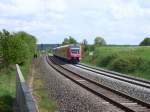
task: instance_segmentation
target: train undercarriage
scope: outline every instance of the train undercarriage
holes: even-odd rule
[[[58,58],[66,62],[73,64],[78,64],[80,60],[78,59],[80,58],[71,57],[73,58],[69,59],[61,57],[54,55],[54,57]]]

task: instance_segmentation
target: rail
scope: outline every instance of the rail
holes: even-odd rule
[[[20,69],[18,64],[16,64],[17,73],[16,74],[16,101],[19,111],[20,112],[38,112],[36,105],[28,88],[25,83],[25,81]]]
[[[130,112],[135,112],[143,110],[141,111],[146,112],[150,112],[150,104],[147,103],[137,99],[129,96],[123,93],[106,86],[102,85],[101,84],[86,77],[84,77],[77,73],[72,71],[72,70],[67,68],[66,66],[61,66],[63,65],[63,61],[62,64],[60,61],[58,62],[51,57],[46,57],[46,59],[51,66],[53,68],[61,74],[68,78],[77,84],[91,92],[98,96],[102,97],[105,100],[119,108],[125,111]]]

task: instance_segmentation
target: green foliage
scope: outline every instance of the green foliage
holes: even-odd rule
[[[29,62],[31,59],[33,54],[34,54],[36,46],[36,38],[31,35],[24,32],[12,33],[9,32],[5,30],[1,30],[3,31],[0,31],[0,55],[4,60],[4,64],[7,65],[7,66],[0,69],[0,112],[13,112],[13,105],[15,94],[15,88],[16,84],[15,79],[16,70],[14,66],[14,64],[18,63],[19,64],[25,64],[20,68],[24,69],[21,71],[26,71],[26,74],[29,70]]]
[[[16,73],[15,68],[11,67],[13,68],[4,68],[0,70],[0,112],[13,112],[13,105],[15,94],[15,88],[16,84],[15,80],[16,82],[15,77],[16,79],[15,75]]]
[[[52,53],[54,51],[52,50],[54,49],[51,48],[47,49],[47,51],[48,53]]]
[[[77,44],[77,42],[73,37],[69,36],[69,38],[65,38],[63,42],[62,43],[63,45],[72,44]]]
[[[31,35],[24,32],[11,33],[5,30],[4,30],[0,32],[0,42],[2,55],[6,65],[14,64],[18,63],[19,64],[23,64],[30,59],[31,59],[31,58],[35,52],[36,45],[36,41],[35,37]]]
[[[4,49],[4,59],[7,60],[8,65],[9,64],[13,64],[17,63],[20,64],[24,64],[29,58],[29,51],[27,43],[25,43],[25,42],[21,40],[21,38],[12,37],[6,42],[9,43],[5,45],[5,48],[7,48],[7,50]]]
[[[94,45],[88,45],[90,51],[94,51],[95,47]]]
[[[19,38],[26,43],[29,48],[28,48],[30,52],[30,56],[32,57],[35,52],[36,48],[36,38],[33,36],[25,32],[17,32],[16,34],[15,32],[15,37],[19,39]]]
[[[101,37],[96,37],[94,41],[94,45],[97,46],[105,46],[106,44],[105,40]]]
[[[72,44],[77,44],[77,42],[73,37],[69,36],[69,43]]]
[[[128,73],[134,72],[135,70],[139,69],[140,65],[144,62],[143,61],[141,58],[134,56],[130,57],[122,58],[119,58],[113,61],[111,65],[111,69],[116,71]]]
[[[150,38],[145,38],[140,44],[140,46],[150,46]]]
[[[84,51],[85,52],[89,52],[87,53],[92,52],[93,52],[95,48],[95,46],[93,45],[82,45],[82,47]]]
[[[116,71],[121,72],[128,74],[130,74],[136,76],[145,78],[150,79],[150,59],[150,47],[144,47],[140,46],[140,47],[135,46],[131,47],[120,47],[114,46],[116,47],[97,47],[94,49],[93,56],[89,56],[87,52],[86,54],[85,52],[84,57],[82,60],[82,62],[93,65],[97,66],[102,67]]]
[[[90,49],[89,48],[88,43],[86,39],[83,39],[82,46],[83,51],[86,52]]]
[[[113,54],[115,53],[111,54],[108,54],[100,60],[99,64],[98,65],[106,67],[113,61],[118,57],[117,54]]]
[[[69,39],[67,38],[66,37],[62,43],[64,45],[70,44],[69,43]]]
[[[4,96],[0,96],[0,112],[13,112],[12,109],[13,103],[13,99],[10,95],[6,95]]]
[[[82,45],[87,45],[88,43],[89,42],[85,39],[83,39]]]

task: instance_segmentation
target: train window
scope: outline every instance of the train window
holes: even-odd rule
[[[79,49],[72,49],[71,52],[73,54],[79,54]]]

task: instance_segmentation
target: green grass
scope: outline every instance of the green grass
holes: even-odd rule
[[[43,88],[45,87],[44,84],[43,80],[39,79],[34,79],[34,80],[33,84],[35,88],[37,88],[36,92],[35,90],[36,97],[37,95],[39,100],[38,103],[39,101],[38,106],[40,112],[55,112],[57,109],[57,105],[55,101],[49,98],[48,94],[46,90],[46,89]]]
[[[13,109],[12,105],[13,107],[13,103],[15,96],[15,85],[16,87],[15,83],[16,85],[15,80],[15,73],[16,75],[15,68],[13,67],[11,68],[4,68],[0,70],[0,112],[12,112],[12,107]]]
[[[16,69],[15,64],[14,66],[2,68],[0,70],[0,112],[13,112],[13,103],[15,98],[16,84]],[[48,95],[45,90],[41,89],[42,90],[38,89],[40,90],[36,91],[37,94],[40,98],[41,99],[39,105],[40,112],[54,112],[57,108],[55,101],[49,100]],[[27,83],[29,71],[29,69],[31,66],[31,61],[27,61],[29,62],[22,66],[20,66],[20,68],[24,77],[26,81],[26,83]],[[42,88],[44,87],[43,82],[42,80],[38,80],[38,79],[34,81],[34,86],[35,84],[36,88]]]
[[[26,82],[27,84],[29,76],[30,75],[28,75],[30,71],[31,65],[31,60],[29,61],[25,64],[22,66],[20,66],[21,71],[23,75]]]
[[[0,69],[0,112],[13,112],[13,103],[15,98],[16,84],[16,68],[14,64],[13,66],[9,67],[6,68],[6,67]],[[27,64],[21,67],[22,72],[25,77],[27,77],[27,75],[29,72],[29,65],[30,63]]]
[[[146,79],[150,79],[150,59],[150,47],[140,47],[136,46],[132,47],[131,46],[129,47],[100,47],[96,48],[93,52],[94,55],[93,56],[89,56],[88,53],[85,53],[85,55],[83,59],[82,58],[82,62],[88,64],[104,68],[124,73],[138,77],[141,77]]]

